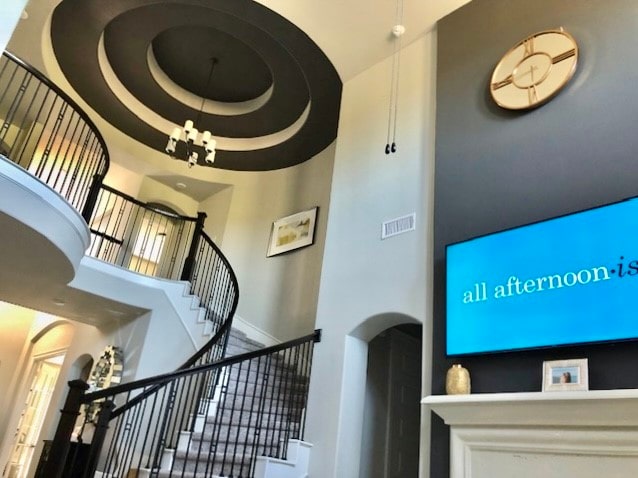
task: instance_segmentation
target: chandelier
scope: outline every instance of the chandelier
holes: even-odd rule
[[[191,120],[186,120],[183,128],[175,127],[169,137],[165,151],[172,157],[176,157],[176,151],[178,142],[183,139],[186,146],[186,158],[188,162],[188,167],[191,168],[198,163],[199,153],[194,150],[194,146],[198,139],[199,132],[195,125],[201,124],[201,119],[206,99],[205,95],[202,98],[202,102],[195,122]],[[216,141],[209,130],[204,130],[201,136],[201,142],[206,153],[205,162],[211,166],[214,162],[216,151]],[[209,91],[210,84],[215,66],[218,62],[217,58],[211,58],[211,64],[205,90],[205,94]]]

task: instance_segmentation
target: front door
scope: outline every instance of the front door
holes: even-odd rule
[[[14,441],[14,446],[10,461],[7,468],[8,472],[7,478],[26,478],[41,429],[60,370],[65,355],[56,356],[35,360],[31,374],[30,387],[25,405],[20,418]]]

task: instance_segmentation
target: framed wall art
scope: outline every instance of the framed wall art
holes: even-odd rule
[[[269,257],[311,245],[314,243],[314,239],[316,220],[319,207],[314,208],[291,215],[277,220],[273,222],[269,244],[267,252],[267,257]]]

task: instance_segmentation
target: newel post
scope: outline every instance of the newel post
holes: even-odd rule
[[[44,466],[43,475],[49,478],[62,478],[66,461],[70,446],[72,434],[75,427],[76,421],[80,413],[81,399],[85,392],[89,388],[88,384],[81,380],[73,380],[68,383],[69,390],[53,440],[49,453],[49,458]]]
[[[112,412],[115,406],[115,404],[111,401],[104,401],[101,405],[89,453],[88,461],[85,469],[84,478],[93,477],[97,468],[101,450],[108,430]]]
[[[192,274],[194,269],[199,241],[204,228],[204,223],[207,216],[206,212],[198,212],[197,219],[192,237],[188,255],[184,263],[184,266],[182,271],[181,280],[187,281],[191,280]]]
[[[86,223],[89,224],[97,202],[98,196],[101,190],[103,182],[103,176],[99,174],[95,174],[93,178],[85,204],[82,210],[82,215]]]

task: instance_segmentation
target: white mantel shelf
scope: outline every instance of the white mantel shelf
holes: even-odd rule
[[[445,420],[447,425],[483,425],[530,426],[534,425],[565,426],[603,426],[626,427],[638,426],[638,389],[620,389],[616,390],[553,392],[510,393],[429,396],[423,399],[421,403],[426,405]]]
[[[565,392],[512,393],[428,396],[421,402],[444,419],[445,423],[451,426],[450,443],[450,478],[602,478],[635,478],[638,474],[638,389]]]

